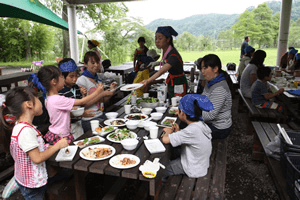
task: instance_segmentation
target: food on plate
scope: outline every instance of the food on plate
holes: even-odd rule
[[[96,129],[95,127],[95,131],[98,133],[99,133],[103,130],[102,129],[101,127],[97,127]]]
[[[135,89],[137,87],[130,87],[128,88],[126,89],[128,90]]]
[[[175,114],[176,112],[176,110],[174,109],[172,109],[168,112]]]
[[[131,114],[133,115],[128,115],[128,117],[127,118],[131,120],[142,120],[146,118],[146,116],[145,115],[137,114]]]
[[[152,103],[157,103],[158,101],[158,99],[156,98],[150,97],[146,97],[148,98],[141,98],[136,101],[137,104],[140,104],[141,102]]]
[[[118,164],[117,162],[117,165],[128,166],[130,165],[134,165],[136,162],[136,160],[125,157],[121,160],[120,159]]]
[[[80,147],[84,147],[85,145],[85,143],[81,141],[76,144],[76,145]]]
[[[173,124],[175,120],[171,119],[166,119],[163,123],[163,124],[168,125],[172,125]]]
[[[109,148],[97,148],[91,149],[93,148],[88,148],[88,150],[84,152],[82,152],[85,157],[90,158],[96,159],[100,158],[104,158],[112,154],[112,150]]]
[[[86,138],[83,140],[83,143],[87,143],[89,140],[90,139]]]
[[[105,128],[104,127],[104,132],[109,132],[114,130],[114,127],[110,126]]]
[[[126,123],[122,120],[113,120],[112,122],[111,120],[111,125],[123,125]]]
[[[115,141],[119,141],[129,138],[134,138],[134,135],[126,128],[122,128],[124,129],[119,129],[112,133],[108,136],[109,138]]]
[[[65,151],[65,154],[69,154],[70,152],[71,151],[67,148]]]
[[[100,141],[99,137],[92,137],[91,139],[90,137],[89,144],[91,144],[95,143],[100,142]]]

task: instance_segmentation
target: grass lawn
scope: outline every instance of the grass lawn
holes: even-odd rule
[[[21,68],[31,67],[32,63],[31,61],[24,61],[22,62],[0,62],[0,66],[4,66],[3,67],[5,66],[10,68],[17,67],[23,67]],[[53,65],[57,66],[57,63],[52,61],[46,61],[42,64],[45,65]]]
[[[236,49],[238,50],[225,50],[207,51],[203,51],[199,52],[193,51],[188,52],[186,51],[181,51],[179,52],[181,55],[184,62],[189,61],[194,61],[198,59],[199,57],[203,57],[208,54],[214,54],[218,55],[221,60],[223,66],[224,65],[225,65],[232,62],[236,64],[238,66],[239,64],[240,50]],[[274,66],[276,65],[277,55],[277,49],[275,48],[266,48],[261,50],[263,50],[266,52],[267,56],[264,63],[267,66]]]

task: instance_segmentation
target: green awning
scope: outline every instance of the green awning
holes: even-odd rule
[[[24,19],[33,21],[49,25],[63,29],[68,30],[68,23],[54,13],[49,9],[42,4],[37,0],[0,0],[0,17],[8,17]],[[79,31],[76,32],[80,33]]]

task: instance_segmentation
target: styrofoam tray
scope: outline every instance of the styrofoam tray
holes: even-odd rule
[[[161,153],[166,151],[166,149],[162,143],[159,139],[150,139],[148,140],[144,140],[145,145],[148,150],[151,154],[157,153]]]

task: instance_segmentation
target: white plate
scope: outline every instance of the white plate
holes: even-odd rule
[[[151,154],[156,153],[161,153],[166,151],[165,147],[164,146],[160,140],[158,139],[151,139],[147,140],[144,140],[145,145],[148,150]]]
[[[71,145],[67,147],[67,150],[68,148],[70,152],[67,154],[65,153],[66,149],[66,148],[64,148],[60,149],[60,150],[57,155],[55,159],[57,162],[62,161],[72,161],[77,151],[78,147],[77,145]]]
[[[131,154],[120,154],[118,155],[117,155],[113,157],[109,160],[109,164],[113,167],[119,169],[125,169],[132,168],[136,166],[140,163],[140,161],[139,157],[136,156]],[[136,161],[136,163],[131,165],[125,166],[121,165],[121,163],[119,161],[123,159],[124,157],[125,159],[125,157]]]
[[[110,134],[106,136],[107,140],[108,140],[115,143],[121,143],[121,139],[120,141],[116,141],[110,138],[109,136],[115,132],[111,133]],[[133,136],[133,138],[137,138],[137,137],[136,133],[135,133],[131,131],[130,132]],[[116,131],[118,131],[117,129]],[[126,139],[127,139],[127,138],[126,137]]]
[[[95,143],[89,144],[90,139],[94,137],[98,137],[100,140],[100,141],[96,143],[102,142],[106,140],[105,139],[99,136],[94,136],[89,138],[88,139],[88,140],[83,147],[80,147],[81,148],[86,147],[88,145],[92,145],[97,144]],[[77,146],[79,147],[77,144],[79,142],[83,142],[84,140],[83,138],[82,140],[74,141],[73,143]]]
[[[110,127],[110,126],[106,126],[102,128],[101,132],[97,133],[99,132],[93,132],[93,134],[103,136],[107,135],[107,134],[112,132],[117,129],[117,127],[112,126],[114,129],[114,130],[105,132],[104,130]]]
[[[95,145],[87,147],[81,150],[79,154],[81,158],[92,161],[96,161],[103,160],[107,159],[111,157],[115,154],[116,151],[115,148],[109,145],[101,144],[97,145]],[[88,158],[84,156],[83,152],[89,151],[87,150],[90,148],[92,149],[97,148],[110,148],[112,150],[112,154],[109,155],[109,156],[102,158]]]
[[[144,84],[140,83],[135,83],[133,84],[128,84],[120,88],[121,91],[130,91],[138,89],[144,86]]]
[[[171,107],[169,110],[169,114],[176,114],[171,112],[170,111],[174,110],[178,110],[178,107]]]
[[[127,120],[120,118],[116,118],[114,119],[109,119],[105,121],[104,120],[104,124],[108,126],[121,127],[127,125],[125,123]],[[111,122],[115,120],[122,120],[124,123],[124,125],[112,125]]]
[[[171,119],[174,120],[175,123],[177,119],[176,117],[167,117],[169,116],[165,117],[161,122],[161,125],[172,126],[172,124],[164,124],[163,122],[167,120],[167,119]]]
[[[129,120],[136,120],[134,119],[130,119],[127,117],[131,116],[140,115],[146,117],[144,119],[140,119],[140,121],[142,121],[148,119],[148,116],[142,113],[132,113],[134,114],[129,114],[124,117],[124,119]]]

